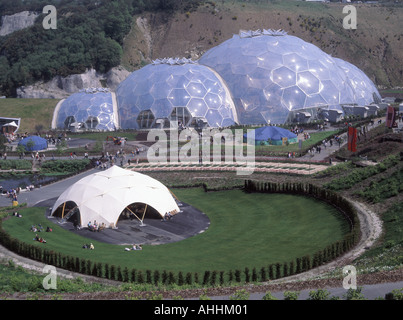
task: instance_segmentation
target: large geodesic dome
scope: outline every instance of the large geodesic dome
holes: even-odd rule
[[[118,125],[114,109],[113,94],[108,89],[102,88],[87,88],[71,95],[66,99],[60,102],[60,104],[57,108],[56,121],[56,127],[59,129],[68,129],[76,124],[80,124],[82,128],[93,130],[110,131],[116,130]]]
[[[319,110],[336,110],[343,111],[342,104],[354,105],[372,99],[361,99],[363,94],[358,92],[361,85],[354,86],[344,69],[340,67],[336,60],[314,45],[306,42],[295,36],[287,35],[284,31],[262,30],[241,32],[219,45],[209,50],[200,58],[199,63],[208,66],[217,72],[225,81],[232,95],[237,111],[239,124],[280,124],[293,121],[297,111],[311,111],[311,115]],[[373,92],[375,96],[380,96],[372,82],[368,78],[364,81]]]
[[[235,124],[237,115],[229,93],[221,79],[214,71],[204,65],[200,65],[189,59],[168,58],[156,60],[152,63],[130,74],[116,89],[116,95],[120,125],[121,129],[145,129],[157,127],[170,127],[172,122],[179,126],[206,127],[225,127]]]
[[[353,87],[354,91],[354,100],[356,104],[363,106],[368,105],[374,102],[379,104],[381,101],[381,97],[377,89],[373,83],[362,70],[361,70],[354,65],[344,60],[338,58],[334,58],[337,64],[345,73],[351,86]]]

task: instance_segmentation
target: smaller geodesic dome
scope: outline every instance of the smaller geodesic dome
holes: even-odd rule
[[[51,215],[54,216],[56,212],[61,206],[63,211],[65,204],[70,203],[74,203],[73,209],[78,209],[80,214],[81,226],[85,226],[90,222],[105,223],[107,227],[116,226],[118,220],[122,212],[127,209],[130,205],[135,203],[144,204],[156,211],[163,218],[167,212],[179,212],[179,209],[173,196],[168,189],[160,182],[146,175],[136,172],[124,169],[117,166],[114,166],[104,171],[97,172],[83,178],[72,185],[62,193],[56,201],[52,209]],[[61,216],[64,217],[69,213],[62,212]],[[138,217],[141,222],[143,217]]]
[[[29,136],[29,137],[22,139],[18,144],[19,146],[23,146],[27,152],[38,151],[47,149],[48,145],[47,140],[38,136]]]
[[[114,131],[118,128],[117,114],[114,107],[114,94],[105,88],[87,88],[73,94],[66,99],[61,101],[56,108],[52,127],[63,130],[78,126],[89,130]]]
[[[284,140],[282,139],[286,138],[289,143],[293,143],[297,142],[297,135],[290,131],[286,129],[280,127],[272,126],[266,126],[254,130],[255,142],[256,145],[282,145]],[[244,139],[247,141],[248,133],[244,134]]]
[[[154,60],[153,63],[131,73],[116,89],[116,96],[118,107],[119,121],[121,129],[144,129],[168,127],[172,124],[187,127],[199,127],[203,126],[214,127],[227,127],[237,123],[237,114],[229,92],[220,76],[211,69],[186,58],[168,58]]]

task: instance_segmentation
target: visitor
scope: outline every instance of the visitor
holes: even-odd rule
[[[90,250],[94,250],[94,246],[91,242],[89,248]]]

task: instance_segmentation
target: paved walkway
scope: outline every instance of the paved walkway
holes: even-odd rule
[[[56,198],[60,196],[60,194],[73,184],[82,178],[88,175],[98,171],[97,169],[91,169],[91,170],[81,173],[75,176],[64,179],[42,187],[33,189],[32,191],[24,191],[19,193],[18,198],[18,203],[27,203],[28,206],[34,206],[38,203],[52,198]],[[4,195],[0,195],[0,207],[6,207],[12,205],[11,200]]]

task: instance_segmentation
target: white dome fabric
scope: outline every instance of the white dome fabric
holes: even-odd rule
[[[176,202],[168,188],[158,181],[146,175],[124,169],[117,166],[113,166],[106,170],[92,174],[78,181],[63,192],[59,197],[53,206],[51,216],[60,206],[69,201],[74,201],[80,212],[81,222],[81,226],[86,226],[90,222],[105,223],[108,227],[112,225],[115,226],[122,211],[131,204],[136,203],[143,203],[154,208],[163,218],[166,212],[180,212]]]

